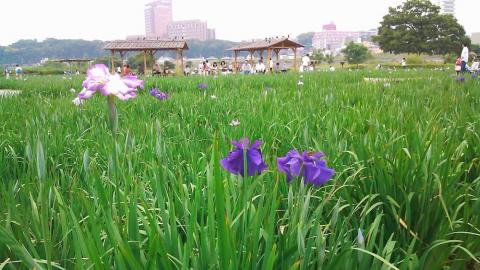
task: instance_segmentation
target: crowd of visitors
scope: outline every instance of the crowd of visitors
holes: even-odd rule
[[[462,51],[459,57],[456,59],[455,64],[455,70],[457,74],[457,76],[461,74],[460,73],[464,74],[465,73],[472,73],[470,74],[480,73],[478,56],[474,55],[472,59],[471,65],[469,65],[470,56],[470,52],[466,43],[464,43],[463,46]]]

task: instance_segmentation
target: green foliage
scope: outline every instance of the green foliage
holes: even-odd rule
[[[140,91],[137,99],[117,103],[118,121],[117,139],[113,143],[109,129],[106,98],[98,94],[78,108],[70,104],[75,95],[67,89],[79,89],[83,78],[79,76],[67,81],[57,76],[28,76],[26,81],[0,79],[0,89],[20,89],[24,92],[16,97],[0,98],[0,268],[11,269],[359,269],[478,269],[480,244],[480,164],[479,81],[468,79],[461,85],[443,72],[423,71],[414,72],[340,71],[329,73],[303,73],[304,86],[297,88],[298,74],[171,78],[147,77],[144,88],[157,87],[170,94],[171,99],[160,102],[149,96],[148,91]],[[336,170],[335,178],[318,189],[300,184],[298,178],[287,184],[284,175],[276,171],[276,157],[285,155],[292,148],[311,151],[324,151],[328,166]],[[241,178],[220,170],[219,161],[231,150],[230,140],[242,138],[262,139],[261,151],[270,169],[258,176]],[[207,90],[199,91],[195,86],[202,82],[208,84]],[[228,125],[232,119],[239,119],[241,124],[235,128]],[[365,82],[364,77],[379,78],[377,83]],[[356,241],[359,228],[363,233],[363,242]]]
[[[41,59],[46,58],[54,59],[71,58],[94,58],[102,56],[106,54],[104,48],[104,43],[101,41],[71,40],[47,39],[39,43],[37,40],[21,40],[8,46],[0,50],[0,64],[18,64],[39,63]]]
[[[173,62],[169,61],[165,61],[164,64],[164,68],[170,70],[174,70],[175,68],[175,64]]]
[[[71,40],[47,39],[39,43],[37,40],[21,40],[6,47],[0,47],[0,64],[28,64],[39,63],[41,59],[46,58],[54,59],[71,58],[99,58],[106,57],[104,62],[108,62],[108,55],[104,48],[105,43],[101,41]],[[201,41],[195,40],[188,40],[189,50],[185,51],[185,56],[190,57],[208,57],[213,56],[219,58],[226,56],[231,56],[231,52],[226,50],[238,44],[230,41],[218,40]],[[138,67],[143,61],[143,53],[140,55],[134,53],[133,60],[133,66]],[[174,53],[165,52],[163,56],[175,57]]]
[[[231,57],[232,53],[226,50],[237,45],[238,43],[230,41],[222,40],[209,40],[205,41],[193,40],[188,41],[189,50],[185,51],[185,56],[192,58],[204,57],[206,58],[211,57],[220,58],[228,56]]]
[[[401,53],[432,54],[438,54],[442,55],[448,53],[460,51],[462,43],[471,41],[466,35],[464,29],[453,16],[449,15],[440,14],[440,7],[433,4],[428,0],[409,0],[404,3],[396,7],[391,7],[388,14],[384,16],[380,26],[378,36],[374,37],[374,41],[378,42],[383,51],[397,54]]]
[[[444,57],[444,63],[446,64],[451,63],[449,64],[454,64],[456,60],[458,57],[458,53],[448,53],[450,54],[445,54]]]
[[[317,50],[314,50],[311,56],[311,59],[317,61],[319,63],[320,63],[326,60],[326,58],[323,52],[324,51],[319,50],[315,49]]]
[[[335,56],[333,54],[329,53],[330,54],[325,54],[324,57],[324,61],[331,65],[332,64],[333,64],[335,60]]]
[[[410,65],[411,64],[417,65],[422,64],[425,62],[423,57],[420,55],[408,55],[404,58],[406,58],[406,62]]]
[[[362,63],[366,61],[370,55],[368,49],[368,48],[361,44],[357,44],[353,42],[349,42],[346,47],[342,51],[345,57],[345,60],[350,64],[358,64]]]
[[[306,32],[308,33],[303,33],[297,36],[297,39],[300,44],[304,45],[307,50],[311,48],[312,46],[312,40],[315,33],[313,32]]]
[[[136,69],[144,65],[144,56],[143,52],[139,53],[134,53],[128,56],[128,63],[132,68]],[[151,69],[152,67],[152,58],[148,52],[145,58],[146,58],[147,63],[147,69]]]

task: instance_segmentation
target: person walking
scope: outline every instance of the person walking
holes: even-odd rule
[[[302,57],[302,65],[301,72],[308,72],[309,70],[310,59],[309,54],[306,54],[306,55]]]
[[[22,79],[23,71],[23,70],[17,63],[15,70],[16,77],[17,81],[18,79]]]
[[[463,73],[467,72],[467,66],[469,58],[469,50],[466,43],[463,43],[463,47],[461,55],[461,72]]]
[[[6,79],[9,79],[10,72],[8,68],[8,66],[5,66],[4,74]]]

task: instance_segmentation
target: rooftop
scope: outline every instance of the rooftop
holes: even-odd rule
[[[104,49],[107,50],[129,51],[142,50],[168,50],[181,49],[188,50],[188,46],[185,40],[171,40],[149,39],[138,39],[136,40],[122,40],[110,41],[106,42]]]
[[[297,48],[304,47],[304,46],[291,40],[290,41],[288,37],[286,38],[267,38],[263,40],[259,40],[255,41],[255,40],[249,43],[244,43],[229,49],[227,50],[234,51],[244,51],[264,49],[270,48],[271,49]]]

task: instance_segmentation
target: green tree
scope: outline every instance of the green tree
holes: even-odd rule
[[[347,47],[342,50],[342,52],[344,55],[346,61],[350,64],[357,64],[357,65],[364,62],[364,61],[368,59],[369,55],[369,53],[368,48],[361,44],[357,44],[353,42],[348,42]]]
[[[327,63],[331,65],[332,64],[334,63],[335,58],[333,54],[331,53],[327,53],[329,54],[325,54],[324,59]]]
[[[128,63],[131,67],[132,68],[136,69],[144,65],[144,56],[143,52],[139,53],[132,53],[128,58]],[[152,59],[149,53],[147,53],[146,58],[147,64],[147,68],[148,70],[152,68],[153,64]]]
[[[323,51],[318,50],[314,50],[312,54],[311,59],[317,61],[318,63],[322,63],[321,62],[326,60]]]
[[[314,32],[307,32],[309,33],[304,33],[297,36],[297,39],[300,44],[304,45],[306,49],[308,49],[312,47],[312,41],[314,34]]]
[[[372,39],[378,43],[383,51],[397,54],[401,53],[430,54],[445,54],[459,51],[463,42],[469,43],[470,39],[466,36],[464,28],[457,21],[452,15],[440,14],[440,7],[433,4],[428,0],[409,0],[402,5],[395,7],[390,7],[388,14],[384,16],[379,29],[379,34]]]

